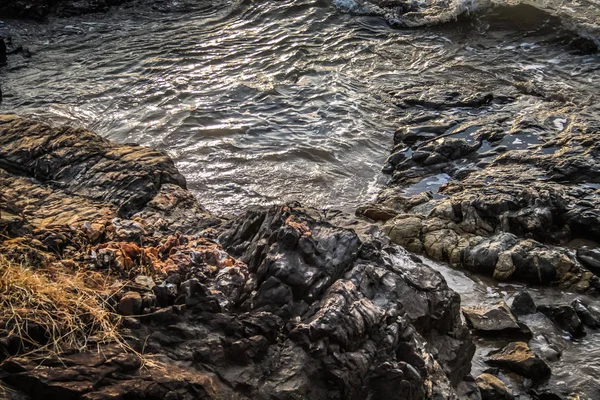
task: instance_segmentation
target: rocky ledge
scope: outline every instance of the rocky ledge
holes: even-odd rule
[[[469,331],[460,318],[460,297],[448,287],[441,275],[387,240],[376,228],[340,215],[289,205],[250,209],[227,222],[210,214],[186,191],[184,179],[166,154],[137,145],[115,145],[86,130],[53,126],[5,114],[0,117],[0,231],[0,253],[12,262],[40,271],[96,271],[112,283],[104,305],[120,317],[119,332],[127,346],[101,342],[90,337],[86,352],[64,349],[58,357],[29,352],[31,345],[18,340],[9,321],[0,321],[1,379],[10,398],[119,399],[374,399],[378,398],[433,399],[479,398],[479,388],[469,374],[474,348]],[[20,334],[47,340],[49,332],[37,332],[34,323]]]
[[[384,167],[384,171],[392,175],[391,182],[374,203],[360,207],[358,213],[374,220],[386,221],[384,229],[391,239],[409,250],[501,281],[514,280],[534,285],[555,285],[571,291],[597,293],[600,288],[600,254],[597,249],[600,241],[599,141],[596,104],[590,99],[582,99],[570,92],[556,93],[550,89],[517,82],[491,82],[485,87],[468,88],[437,84],[422,92],[413,87],[402,88],[392,94],[407,115],[393,137],[395,146]]]

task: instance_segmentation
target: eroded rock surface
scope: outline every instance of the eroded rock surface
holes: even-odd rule
[[[51,126],[13,116],[0,116],[0,177],[4,190],[0,199],[0,252],[11,260],[38,268],[100,271],[115,281],[106,304],[122,314],[121,332],[130,347],[144,354],[145,366],[125,349],[90,340],[91,352],[67,354],[59,360],[43,360],[22,355],[4,328],[0,329],[2,357],[13,356],[2,366],[0,380],[37,400],[48,396],[79,399],[237,399],[347,399],[352,398],[459,399],[464,390],[478,391],[469,376],[474,347],[468,330],[460,318],[460,297],[448,287],[442,276],[394,245],[374,227],[352,230],[337,222],[348,219],[339,213],[334,220],[322,212],[291,205],[252,209],[226,223],[205,211],[185,189],[185,181],[165,154],[138,146],[116,146],[85,130]]]
[[[383,169],[393,175],[389,187],[382,191],[375,202],[359,208],[358,213],[374,220],[386,221],[384,229],[392,241],[416,253],[504,281],[516,280],[538,285],[557,285],[566,289],[584,292],[597,292],[599,287],[597,256],[600,196],[597,188],[599,167],[597,154],[599,147],[597,121],[590,117],[597,112],[596,106],[567,91],[559,98],[541,88],[529,88],[518,82],[509,85],[492,80],[483,87],[467,88],[433,83],[425,93],[409,85],[392,93],[398,100],[398,107],[406,110],[406,116],[394,136],[394,148]]]

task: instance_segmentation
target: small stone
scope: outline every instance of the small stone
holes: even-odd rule
[[[124,317],[121,322],[123,326],[123,327],[131,329],[138,329],[142,326],[141,325],[140,321],[136,318],[132,317]]]
[[[142,299],[141,295],[137,292],[127,292],[121,299],[118,305],[117,310],[118,313],[125,316],[138,315],[140,314],[142,306]]]
[[[172,305],[177,295],[177,288],[174,284],[170,283],[161,283],[163,284],[154,286],[153,291],[157,299],[157,303],[160,307],[164,307]]]
[[[487,373],[483,373],[476,378],[476,383],[479,388],[481,395],[482,400],[511,400],[515,397],[512,395],[507,387],[500,379],[493,375]]]
[[[524,315],[533,314],[537,312],[535,302],[527,291],[522,291],[517,294],[513,300],[511,307],[511,310],[514,315],[519,316]]]
[[[144,275],[138,275],[134,280],[136,284],[140,286],[144,289],[151,290],[156,285],[154,281],[151,277]]]

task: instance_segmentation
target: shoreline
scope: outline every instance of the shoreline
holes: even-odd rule
[[[600,327],[600,311],[578,299],[569,304],[527,304],[527,312],[501,304],[461,312],[460,301],[438,272],[425,265],[415,253],[500,282],[526,283],[526,288],[547,287],[597,296],[600,285],[598,165],[594,155],[599,145],[590,118],[594,106],[567,91],[560,93],[512,82],[485,92],[456,87],[448,101],[449,88],[432,85],[422,94],[409,90],[392,94],[398,106],[409,114],[394,135],[394,146],[384,168],[393,180],[373,202],[359,207],[355,216],[291,204],[249,208],[234,216],[216,216],[205,209],[186,188],[185,179],[165,153],[136,145],[116,145],[84,129],[53,126],[6,115],[0,120],[0,183],[14,189],[0,199],[0,230],[9,234],[0,239],[0,255],[9,254],[11,263],[37,266],[40,273],[87,271],[106,277],[118,288],[108,295],[107,306],[134,352],[91,340],[106,356],[92,363],[82,362],[75,349],[64,354],[68,369],[56,359],[48,361],[49,377],[38,374],[35,367],[43,358],[19,358],[0,374],[0,379],[41,399],[48,392],[80,398],[109,398],[114,395],[196,398],[198,389],[208,398],[292,398],[298,394],[310,398],[346,398],[412,392],[418,398],[475,398],[484,392],[560,396],[544,379],[507,365],[506,358],[477,378],[468,375],[476,344],[489,337],[495,350],[510,342],[497,357],[527,356],[550,365],[560,357],[562,345],[554,338],[562,333],[573,340]],[[0,347],[7,353],[15,352],[15,340],[0,320]],[[542,107],[536,114],[525,108],[526,120],[509,115],[529,102]],[[491,330],[477,319],[480,314],[506,327]],[[459,109],[450,119],[444,119],[444,109]],[[513,344],[524,339],[531,348]],[[527,147],[512,146],[522,138]],[[138,362],[149,361],[149,369]]]
[[[1,252],[14,262],[29,264],[40,272],[46,269],[91,270],[107,274],[123,286],[112,298],[115,310],[123,314],[121,326],[133,348],[159,358],[170,373],[174,362],[202,372],[189,377],[189,383],[172,390],[176,377],[167,373],[152,379],[142,373],[134,359],[110,347],[105,361],[92,365],[68,353],[60,359],[71,367],[45,360],[46,372],[41,376],[34,358],[11,357],[5,364],[2,380],[38,399],[42,393],[65,393],[76,398],[102,398],[113,391],[137,397],[155,392],[189,399],[193,385],[201,385],[210,396],[233,398],[288,398],[302,394],[316,399],[334,391],[341,397],[386,391],[394,384],[397,390],[418,393],[417,399],[437,393],[450,397],[469,370],[474,349],[466,326],[460,320],[459,296],[449,289],[440,275],[386,244],[386,239],[330,224],[319,211],[290,206],[253,209],[219,227],[206,228],[215,223],[185,190],[184,182],[166,155],[140,146],[117,146],[83,129],[57,128],[11,116],[0,117],[3,167],[19,172],[19,176],[2,170],[3,186],[13,189],[3,196],[2,226],[9,237],[2,240]],[[4,331],[4,353],[15,339]],[[103,370],[121,374],[123,381],[115,381]],[[237,381],[249,372],[255,381],[244,378],[244,390]],[[435,316],[427,311],[431,301],[437,302]],[[366,364],[364,370],[352,367],[358,360]],[[323,380],[332,373],[341,379],[337,381]],[[389,257],[400,257],[404,264],[393,263]],[[390,298],[385,303],[373,299],[382,295]],[[404,350],[380,352],[389,346]],[[68,379],[69,371],[81,371]],[[221,245],[210,238],[218,235]],[[159,373],[151,367],[150,375]]]

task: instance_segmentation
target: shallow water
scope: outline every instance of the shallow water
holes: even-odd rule
[[[597,41],[598,8],[596,2],[527,2],[539,7],[490,8],[490,2],[449,2],[442,14],[443,2],[423,1],[420,9],[400,21],[393,12],[354,7],[350,2],[306,0],[267,2],[202,2],[187,0],[147,4],[143,1],[111,11],[106,15],[53,20],[46,25],[9,21],[0,22],[0,35],[12,35],[14,43],[25,43],[33,57],[9,56],[9,67],[0,68],[0,81],[4,95],[0,110],[27,114],[56,123],[68,122],[89,128],[110,139],[158,147],[169,152],[188,181],[188,185],[204,205],[218,213],[238,212],[243,206],[298,200],[307,205],[351,210],[374,196],[387,180],[380,170],[392,146],[393,131],[415,111],[398,106],[401,98],[459,91],[486,92],[531,85],[544,95],[493,105],[480,112],[450,106],[439,111],[440,117],[451,119],[466,113],[521,115],[544,112],[549,130],[559,132],[571,121],[552,96],[575,100],[588,99],[592,105],[600,89],[600,58],[578,35]],[[600,335],[593,333],[579,342],[566,341],[563,359],[553,364],[553,384],[566,394],[578,387],[600,397]],[[463,304],[490,304],[514,294],[521,286],[500,285],[435,264],[453,288],[461,293]],[[534,132],[512,136],[504,144],[510,149],[534,149],[544,141]],[[542,303],[567,302],[570,296],[553,289],[533,289],[534,297]],[[406,188],[406,193],[433,190],[446,182],[449,176],[440,175]],[[497,344],[481,342],[474,364],[476,374],[485,368],[482,356]],[[386,21],[419,28],[405,29],[390,26]],[[590,121],[600,114],[592,106]],[[459,137],[470,137],[470,128]],[[492,149],[485,143],[480,152]]]

